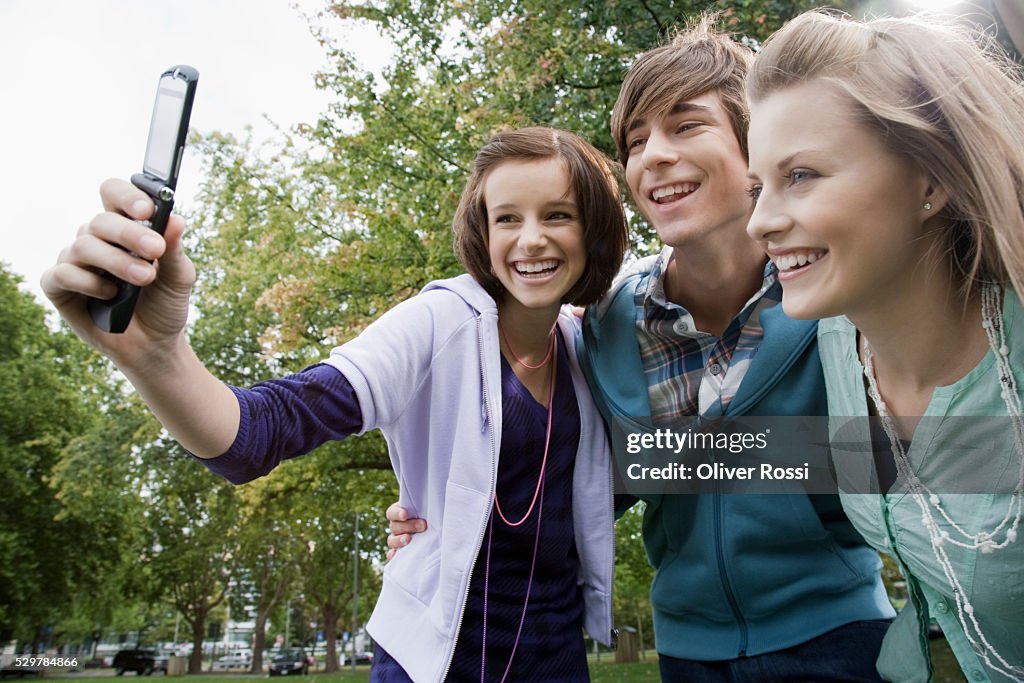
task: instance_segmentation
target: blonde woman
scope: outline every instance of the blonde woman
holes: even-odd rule
[[[799,16],[776,34],[758,56],[747,84],[750,105],[750,190],[757,203],[748,228],[778,267],[786,313],[797,318],[821,318],[819,337],[831,416],[877,416],[883,436],[863,458],[876,464],[878,493],[843,493],[844,509],[870,544],[894,557],[907,578],[910,600],[889,631],[877,665],[886,680],[928,681],[927,623],[930,617],[941,625],[968,681],[1024,680],[1024,539],[1019,539],[1024,469],[1021,398],[1024,327],[1018,294],[1024,284],[1024,95],[1020,71],[984,38],[937,18],[880,19],[863,23],[816,11]],[[996,432],[985,435],[994,446],[969,451],[959,446],[963,417],[998,419]],[[957,491],[939,480],[949,471],[970,472]],[[840,474],[858,462],[836,458]]]

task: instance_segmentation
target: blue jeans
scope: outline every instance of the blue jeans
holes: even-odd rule
[[[865,620],[851,623],[828,632],[802,644],[779,651],[737,659],[711,662],[680,659],[659,654],[660,679],[665,683],[853,683],[882,681],[874,667],[884,635],[891,622],[887,620]]]

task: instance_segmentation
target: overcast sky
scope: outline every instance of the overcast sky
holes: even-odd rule
[[[0,130],[3,140],[0,167],[0,259],[25,279],[25,288],[39,296],[38,280],[79,226],[99,211],[98,185],[110,176],[127,177],[140,170],[159,73],[176,63],[194,66],[201,73],[190,127],[203,133],[215,130],[240,133],[250,124],[258,140],[274,135],[264,116],[284,127],[315,119],[329,100],[313,86],[313,74],[327,63],[326,53],[312,35],[302,13],[313,13],[325,5],[321,0],[49,0],[0,0],[0,64],[4,65],[0,98]],[[178,204],[188,207],[198,184],[199,161],[186,152],[178,188]],[[387,51],[364,30],[347,36],[346,43],[377,62]],[[372,41],[360,49],[359,40]]]
[[[25,288],[39,295],[38,280],[79,226],[99,211],[97,186],[109,176],[127,177],[140,170],[158,75],[169,66],[188,63],[201,73],[191,126],[204,134],[216,130],[241,134],[247,124],[253,126],[257,140],[273,135],[265,116],[286,128],[317,117],[329,100],[313,86],[313,73],[327,64],[326,53],[313,37],[303,16],[324,8],[325,0],[0,0],[0,84],[0,132],[3,140],[0,173],[0,259],[25,279]],[[370,30],[345,30],[333,19],[334,32],[372,69],[379,69],[389,52]],[[186,153],[178,189],[178,206],[188,209],[200,180],[198,159]],[[937,7],[951,0],[907,0],[920,7]]]

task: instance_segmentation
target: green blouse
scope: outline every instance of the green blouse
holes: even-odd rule
[[[862,367],[857,354],[857,329],[844,317],[822,320],[819,327],[820,350],[828,394],[834,460],[841,487],[841,502],[851,521],[873,547],[894,557],[907,581],[909,600],[886,635],[877,668],[887,681],[930,681],[927,628],[931,617],[942,629],[968,681],[1015,681],[989,668],[974,651],[961,624],[951,585],[937,560],[918,504],[900,479],[884,495],[861,492],[878,490],[870,449],[846,447],[842,444],[870,442],[865,419],[868,409]],[[976,367],[954,384],[936,388],[923,418],[915,430],[907,455],[913,471],[940,499],[950,518],[970,534],[996,528],[1007,513],[1011,492],[1019,477],[1020,457],[1015,446],[991,349]],[[1024,531],[1021,527],[1017,541],[991,554],[943,543],[955,573],[971,603],[985,638],[1008,663],[1024,670]],[[1021,304],[1015,293],[1006,291],[1003,303],[1004,330],[1019,393],[1024,389],[1024,329],[1020,328]],[[950,525],[932,508],[941,529]],[[980,420],[976,417],[998,415],[998,419]],[[1005,539],[1005,528],[995,541]],[[1009,512],[1011,524],[1017,508]],[[863,488],[874,480],[875,488]]]

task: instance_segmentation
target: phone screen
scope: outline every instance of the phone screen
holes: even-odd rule
[[[143,168],[146,173],[166,181],[171,180],[177,169],[174,168],[178,156],[177,143],[179,139],[179,128],[187,87],[184,80],[168,76],[160,80],[152,117]]]

